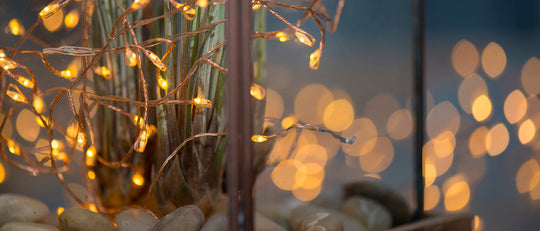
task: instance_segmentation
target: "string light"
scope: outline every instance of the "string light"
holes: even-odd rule
[[[21,92],[18,87],[12,84],[11,83],[6,91],[6,94],[15,101],[20,102],[26,102],[26,98],[25,97]]]
[[[44,125],[47,124],[50,124],[50,122],[48,118],[44,116],[36,116],[35,119],[36,119],[36,123],[41,127],[45,128],[46,126]],[[45,122],[45,124],[43,123],[44,120]]]
[[[111,74],[110,70],[106,67],[104,66],[100,66],[102,67],[98,67],[94,68],[94,73],[98,75],[102,76],[107,79],[110,79],[111,75]]]
[[[85,160],[86,165],[91,167],[95,166],[97,158],[97,151],[95,147],[95,146],[92,145],[87,149],[86,154],[86,162]]]
[[[88,210],[93,211],[91,212],[97,213],[98,212],[97,208],[95,204],[89,204],[88,206]]]
[[[96,177],[96,175],[94,171],[90,170],[89,170],[87,174],[89,179],[92,180],[94,180]]]
[[[304,33],[296,30],[295,35],[299,42],[306,45],[310,47],[313,46],[314,42],[313,40]]]
[[[148,135],[148,130],[142,130],[134,146],[134,150],[137,152],[144,152],[146,146],[148,141],[149,133]]]
[[[33,104],[33,106],[38,113],[42,113],[44,108],[44,102],[42,98],[36,95],[35,97],[34,95],[32,106]]]
[[[162,71],[166,71],[167,70],[167,66],[163,63],[157,55],[152,52],[148,50],[144,50],[145,55],[149,58],[152,63]]]
[[[208,0],[197,0],[197,5],[202,8],[204,8],[208,6]]]
[[[74,78],[75,77],[70,70],[64,70],[60,72],[60,74],[63,78],[70,79]]]
[[[143,8],[151,1],[149,0],[136,0],[131,4],[130,9],[131,10],[137,10],[141,8]]]
[[[34,87],[34,86],[33,82],[22,76],[18,75],[15,78],[17,82],[18,82],[23,86],[27,88],[31,88],[30,89]]]
[[[58,207],[56,213],[57,211],[57,214],[58,216],[62,214],[64,212],[64,208],[62,207]]]
[[[190,20],[190,21],[194,19],[194,15],[196,15],[196,10],[192,8],[185,4],[179,3],[173,0],[170,0],[170,1],[176,8],[181,10],[183,15],[187,18],[186,19]]]
[[[61,142],[55,139],[54,138],[51,142],[51,148],[54,150],[56,150],[60,149],[62,145],[61,146]]]
[[[10,139],[7,139],[7,144],[9,152],[11,152],[11,153],[16,155],[20,155],[20,147],[18,143]]]
[[[260,100],[264,99],[266,95],[266,91],[263,87],[259,85],[254,83],[251,87],[250,90],[250,94],[255,98],[258,100]]]
[[[15,19],[10,20],[8,24],[8,26],[12,34],[16,36],[19,35],[21,35],[25,33],[25,29],[22,24],[18,19],[14,18]]]
[[[310,55],[309,65],[312,70],[317,70],[319,68],[321,53],[322,52],[320,48],[316,50]]]
[[[168,84],[166,80],[160,77],[156,80],[158,80],[158,84],[160,87],[162,89],[166,91],[168,88]]]
[[[136,53],[131,50],[130,48],[126,47],[125,58],[125,63],[129,66],[136,66],[137,64],[137,57]]]
[[[287,35],[288,34],[282,31],[276,33],[276,39],[277,37],[280,42],[284,42],[288,40],[289,36]]]
[[[77,136],[77,142],[80,147],[84,146],[86,143],[86,138],[84,133],[83,132],[79,132]]]
[[[0,49],[0,60],[4,60],[5,56],[6,57],[5,53],[3,49]]]
[[[145,181],[143,176],[138,172],[136,172],[132,177],[132,181],[134,184],[134,185],[138,187],[143,186]]]
[[[71,29],[77,26],[78,23],[80,18],[79,12],[75,9],[71,11],[65,16],[64,23],[66,27],[66,28]]]
[[[257,0],[252,0],[252,10],[257,10],[261,7],[261,3]]]
[[[53,15],[60,10],[60,6],[58,3],[54,2],[45,7],[40,11],[39,16],[42,19],[44,19],[49,17]]]
[[[10,59],[6,58],[5,58],[5,54],[3,54],[4,56],[0,57],[0,67],[1,65],[4,70],[9,70],[13,69],[17,67],[17,63]]]
[[[193,104],[195,104],[197,107],[208,108],[212,107],[211,101],[210,100],[198,97],[192,100]]]
[[[254,142],[261,143],[267,141],[267,138],[261,135],[253,135],[251,138],[252,141]]]

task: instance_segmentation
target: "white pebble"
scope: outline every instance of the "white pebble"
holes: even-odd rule
[[[4,194],[0,196],[0,225],[3,225],[9,222],[15,221],[28,222],[42,221],[48,216],[49,212],[48,208],[45,204],[40,201],[27,197],[19,195],[11,194]]]
[[[65,231],[92,231],[96,230],[103,231],[115,231],[117,230],[113,223],[108,219],[101,215],[93,212],[84,208],[74,207],[65,210],[58,218],[60,226],[60,230]]]
[[[119,231],[148,231],[157,223],[158,219],[153,215],[145,209],[139,208],[131,208],[123,211],[116,215],[115,222]]]
[[[48,225],[34,223],[28,222],[10,222],[0,227],[0,231],[59,231],[56,227]]]

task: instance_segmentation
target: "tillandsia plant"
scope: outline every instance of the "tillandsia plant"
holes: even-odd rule
[[[187,204],[195,204],[205,212],[210,212],[222,190],[225,161],[224,152],[226,119],[224,115],[224,85],[226,41],[225,34],[225,0],[176,1],[172,0],[55,0],[43,6],[37,14],[37,22],[26,30],[21,22],[9,23],[9,33],[19,36],[15,44],[0,44],[0,75],[2,79],[1,107],[5,114],[0,126],[1,131],[14,115],[27,111],[41,127],[46,143],[22,139],[17,135],[1,136],[1,155],[14,166],[33,174],[46,173],[56,175],[69,193],[84,207],[104,213],[114,213],[129,206],[137,205],[149,209],[158,215],[163,215],[177,207]],[[262,171],[272,144],[268,140],[294,128],[330,131],[309,125],[296,125],[284,130],[275,130],[265,122],[272,118],[264,118],[265,90],[262,86],[264,82],[265,40],[278,40],[282,42],[293,39],[310,47],[315,44],[315,38],[300,27],[311,18],[320,30],[320,41],[318,47],[309,57],[309,67],[317,70],[324,45],[326,31],[336,30],[344,0],[338,0],[336,13],[333,19],[319,0],[305,0],[288,2],[255,0],[252,4],[254,15],[254,83],[251,89],[254,106],[255,172]],[[36,28],[65,9],[77,12],[75,24],[80,26],[80,43],[64,45],[45,42],[33,33]],[[68,185],[64,176],[74,161],[80,161],[89,199],[80,198]],[[37,58],[62,84],[51,87],[26,62]],[[284,30],[265,31],[267,12],[284,23]],[[294,24],[289,21],[278,12],[283,9],[298,11],[301,15]],[[58,56],[75,60],[65,69],[49,61]],[[63,109],[71,114],[71,120],[57,119],[57,111]],[[25,44],[33,42],[45,47],[31,49]],[[352,141],[332,134],[344,142]],[[68,14],[63,20],[68,23]],[[322,22],[327,22],[326,29]]]

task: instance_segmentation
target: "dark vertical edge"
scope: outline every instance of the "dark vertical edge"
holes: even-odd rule
[[[418,220],[422,218],[424,209],[424,190],[425,186],[424,175],[424,165],[423,146],[425,138],[425,81],[424,83],[425,60],[425,4],[424,0],[412,0],[412,19],[413,53],[413,67],[415,110],[415,118],[416,134],[414,142],[414,182],[416,193],[416,197],[417,207],[413,219]]]
[[[227,130],[227,188],[229,200],[229,230],[239,230],[248,231],[253,230],[253,208],[252,187],[254,180],[252,168],[253,159],[251,138],[252,132],[252,110],[251,98],[249,94],[252,79],[251,58],[251,10],[250,1],[244,0],[229,0],[227,4],[227,27],[226,31],[227,49],[227,63],[228,71],[226,75],[226,102],[228,123]]]

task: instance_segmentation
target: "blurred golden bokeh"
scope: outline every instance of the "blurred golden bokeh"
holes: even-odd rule
[[[532,200],[536,200],[540,199],[540,171],[539,171],[535,173],[531,181],[529,188],[530,189],[529,193]]]
[[[425,186],[426,188],[432,185],[436,179],[437,175],[437,171],[433,163],[431,162],[427,162],[424,166],[424,174]]]
[[[477,74],[473,73],[463,79],[458,89],[458,100],[461,107],[467,114],[472,114],[472,107],[475,100],[482,95],[488,95],[488,88],[486,83],[484,79]]]
[[[455,134],[458,132],[460,125],[460,116],[457,110],[452,103],[448,101],[444,101],[434,106],[432,110],[428,113],[426,123],[426,129],[428,137],[432,139],[436,138],[439,135],[444,132],[449,131]]]
[[[535,96],[539,94],[540,92],[540,60],[535,57],[531,57],[525,64],[522,69],[521,74],[521,80],[522,86],[526,93],[530,96]]]
[[[504,113],[506,118],[510,124],[513,124],[518,122],[523,118],[527,111],[528,105],[527,101],[525,97],[521,91],[516,89],[509,94],[505,101],[504,106]]]
[[[424,206],[424,210],[426,211],[431,210],[436,207],[439,202],[440,198],[440,190],[438,186],[436,185],[432,185],[426,188],[425,189]]]
[[[450,178],[445,182],[443,186],[444,196],[444,201],[445,209],[450,212],[462,210],[468,203],[470,198],[470,189],[468,184],[462,176],[458,175]]]
[[[298,161],[291,159],[285,160],[280,162],[273,170],[271,174],[271,178],[275,185],[281,189],[284,190],[290,191],[299,187],[304,179],[300,179],[299,176],[306,176],[303,174],[298,174],[299,169],[303,166]]]
[[[400,108],[399,104],[396,98],[390,94],[386,93],[382,93],[375,96],[371,98],[367,101],[363,110],[363,116],[371,119],[377,129],[378,133],[382,135],[386,134],[386,125],[389,118],[392,114],[394,112]]]
[[[338,152],[341,145],[341,142],[331,135],[332,134],[318,132],[317,134],[316,132],[317,140],[318,144],[325,148],[327,153],[327,159],[329,160],[336,156]]]
[[[327,154],[325,148],[317,144],[309,144],[299,148],[294,157],[297,162],[302,164],[306,167],[305,171],[309,174],[314,174],[320,171],[322,171],[327,161]]]
[[[277,138],[271,152],[270,153],[267,161],[269,164],[278,162],[287,158],[296,139],[297,134],[295,130],[292,130],[292,131],[288,133],[284,136]]]
[[[66,28],[71,29],[78,25],[79,21],[80,15],[77,9],[73,9],[65,16],[64,23]]]
[[[438,157],[443,158],[453,154],[456,144],[456,140],[454,134],[450,131],[447,131],[443,132],[432,141],[434,148],[435,153]]]
[[[486,149],[489,155],[492,156],[496,156],[502,153],[507,147],[509,143],[509,133],[505,125],[501,123],[498,123],[491,128],[486,136]]]
[[[13,131],[11,120],[7,119],[3,129],[1,132],[4,137],[12,137],[12,133]],[[0,113],[0,120],[3,121],[5,115]]]
[[[369,152],[374,148],[377,138],[378,134],[377,130],[375,126],[371,120],[367,118],[359,118],[354,120],[351,126],[341,134],[345,137],[351,137],[356,136],[357,140],[352,144],[341,144],[342,150],[349,155],[354,156],[358,156],[363,155]]]
[[[498,44],[494,42],[490,42],[483,50],[481,59],[482,61],[482,66],[485,72],[489,77],[494,78],[498,77],[504,70],[506,66],[507,60],[505,52],[502,47]]]
[[[365,154],[360,156],[359,161],[361,169],[367,172],[372,173],[377,173],[381,172],[385,170],[389,167],[393,160],[394,156],[394,148],[391,141],[386,137],[378,137],[375,145],[371,151]]]
[[[479,158],[484,156],[487,151],[486,143],[486,139],[488,132],[489,134],[489,130],[486,126],[483,126],[476,128],[472,133],[469,139],[469,148],[471,155],[475,158]]]
[[[296,150],[294,151],[298,151],[301,147],[313,144],[317,144],[318,143],[317,136],[315,131],[307,130],[302,130],[297,140],[296,145]],[[294,152],[293,155],[295,155]]]
[[[518,137],[520,141],[522,144],[526,144],[530,142],[535,137],[536,131],[536,127],[532,120],[530,119],[528,119],[521,123],[520,127],[519,125],[518,133]]]
[[[305,168],[300,168],[300,172],[299,170],[296,175],[301,174],[300,176],[294,176],[298,179],[303,179],[303,180],[299,186],[299,188],[308,189],[314,189],[321,186],[325,176],[325,171],[314,165],[317,165],[315,164],[308,164],[303,166],[305,166]],[[320,171],[318,171],[314,172],[313,170],[309,170],[310,168],[313,169],[320,169]],[[315,167],[309,167],[311,166],[309,165],[313,166]]]
[[[329,129],[336,132],[340,132],[345,130],[350,127],[354,119],[354,111],[353,107],[350,102],[344,99],[340,99],[332,102],[325,108],[323,116],[324,125]]]
[[[6,171],[3,164],[0,161],[0,183],[4,182],[4,181],[6,177]]]
[[[38,136],[40,131],[40,127],[35,121],[35,115],[31,111],[27,109],[22,109],[24,110],[21,110],[17,117],[16,121],[16,125],[17,131],[20,136],[27,141],[32,142],[36,140]]]
[[[296,116],[294,115],[290,115],[284,118],[283,119],[281,124],[283,129],[289,128],[290,127],[294,125],[298,122]]]
[[[18,35],[22,35],[25,33],[25,29],[23,25],[22,24],[19,19],[15,18],[14,18],[10,20],[8,24],[9,31],[14,35],[16,36]]]
[[[311,124],[318,125],[323,124],[323,118],[324,112],[326,108],[334,99],[331,91],[322,84],[312,84],[303,88],[296,96],[294,106],[294,110],[296,115],[300,121]]]
[[[284,110],[284,105],[283,100],[280,94],[273,90],[269,88],[268,88],[266,92],[266,101],[265,118],[270,118],[279,119],[282,117]]]
[[[43,19],[43,24],[48,31],[50,32],[54,32],[60,29],[62,25],[64,17],[64,13],[62,9],[61,9],[56,12],[56,13],[49,17]]]
[[[481,122],[485,120],[491,115],[492,109],[492,105],[491,101],[487,95],[480,95],[479,97],[474,100],[472,107],[472,114],[476,121]]]
[[[306,189],[299,187],[300,188],[296,188],[292,191],[294,196],[299,200],[304,201],[310,201],[316,198],[319,194],[321,190],[322,186],[318,186],[318,187],[311,189]]]
[[[530,192],[531,188],[533,188],[537,186],[534,184],[538,184],[538,181],[533,181],[535,176],[536,175],[540,173],[540,167],[538,163],[535,159],[530,159],[521,165],[521,166],[517,172],[516,177],[516,186],[519,193],[526,193]]]
[[[401,140],[406,138],[412,133],[413,129],[413,118],[411,113],[409,109],[400,109],[393,112],[389,118],[386,124],[386,128],[389,135],[392,139],[397,140]]]
[[[425,144],[423,148],[423,152],[425,157],[425,164],[431,164],[435,167],[436,171],[436,176],[440,176],[446,172],[450,168],[452,164],[454,159],[454,155],[453,152],[449,155],[442,157],[436,154],[433,139]]]
[[[460,40],[453,48],[451,56],[452,65],[457,73],[464,77],[472,73],[477,69],[479,61],[479,53],[476,47],[470,42],[466,40]]]
[[[473,231],[483,231],[484,229],[484,223],[482,218],[478,216],[474,216],[473,223]]]

